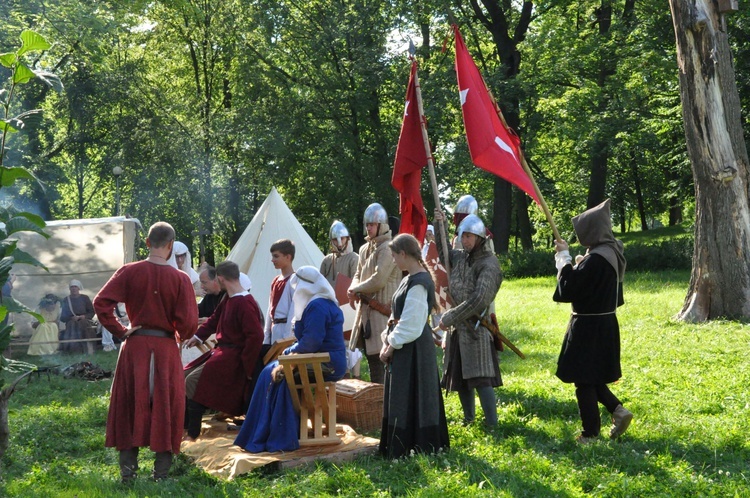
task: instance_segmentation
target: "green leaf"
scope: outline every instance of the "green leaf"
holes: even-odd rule
[[[14,260],[14,264],[25,264],[41,268],[46,271],[49,271],[47,267],[25,251],[19,249],[15,249],[11,254]]]
[[[0,329],[0,351],[4,351],[10,343],[11,339],[11,333],[14,328],[12,324],[8,324],[1,328]],[[0,306],[0,320],[4,318],[8,311],[6,310],[4,306]]]
[[[12,126],[9,122],[11,120],[4,120],[0,121],[0,132],[16,133],[18,130]]]
[[[26,218],[29,221],[37,226],[42,229],[46,227],[46,223],[43,218],[39,216],[32,213],[24,212],[18,212],[16,211],[15,215]]]
[[[42,122],[42,117],[43,111],[40,109],[35,109],[33,110],[27,111],[12,118],[8,121],[11,125],[19,130],[21,130],[29,126],[36,125]]]
[[[34,70],[35,75],[46,84],[54,90],[60,94],[64,89],[63,84],[59,76],[51,72],[44,70]]]
[[[15,259],[12,255],[8,255],[3,257],[0,261],[0,275],[4,275],[6,276],[5,280],[7,281],[7,277],[12,269]],[[3,281],[3,286],[5,283]]]
[[[5,230],[6,230],[8,236],[18,232],[35,232],[47,238],[50,236],[43,231],[44,225],[40,227],[39,224],[25,217],[17,216],[7,221]]]
[[[24,30],[20,36],[22,43],[22,45],[18,52],[19,56],[31,51],[37,51],[46,50],[51,47],[50,43],[41,35],[31,30]]]
[[[0,242],[0,255],[3,257],[11,255],[16,249],[17,245],[17,239],[8,239],[6,238]]]
[[[0,54],[0,64],[1,64],[6,67],[12,67],[13,63],[14,65],[17,60],[17,57],[15,53],[2,53],[4,54]]]
[[[23,62],[18,62],[15,73],[13,78],[13,82],[19,84],[26,83],[35,77],[35,73],[27,66]]]
[[[0,183],[0,187],[7,187],[12,186],[17,179],[24,179],[37,180],[35,176],[29,171],[24,168],[18,167],[0,167],[0,177],[2,180]]]
[[[32,316],[36,319],[42,322],[44,321],[42,316],[31,309],[27,307],[27,306],[11,297],[6,296],[3,300],[3,304],[2,306],[6,308],[8,312],[17,313],[23,313],[28,314]]]

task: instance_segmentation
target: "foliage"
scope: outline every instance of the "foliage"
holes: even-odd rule
[[[594,144],[603,142],[609,157],[606,193],[613,198],[615,221],[626,232],[671,223],[676,212],[688,218],[694,195],[681,120],[671,19],[662,2],[636,2],[633,25],[623,25],[624,0],[613,3],[613,26],[607,38],[600,35],[594,19],[601,2],[537,2],[526,37],[518,43],[522,59],[520,74],[506,80],[493,37],[466,3],[435,0],[424,2],[270,2],[214,1],[106,2],[60,0],[51,8],[40,0],[0,5],[0,47],[8,46],[22,26],[31,26],[42,34],[54,32],[58,42],[39,57],[68,82],[65,94],[55,95],[28,85],[19,94],[27,108],[43,108],[51,119],[18,137],[7,158],[11,166],[26,164],[47,186],[45,192],[34,182],[3,190],[7,200],[46,219],[108,216],[114,212],[115,182],[111,169],[117,165],[125,171],[120,180],[123,212],[139,218],[146,226],[159,219],[169,220],[196,257],[201,239],[217,260],[225,255],[273,185],[277,187],[309,233],[325,249],[325,235],[333,218],[342,219],[361,243],[361,216],[366,205],[377,200],[396,215],[398,198],[388,182],[397,140],[408,72],[404,46],[410,38],[418,45],[422,88],[442,203],[451,208],[459,196],[470,191],[479,200],[482,218],[492,225],[494,177],[472,166],[464,140],[447,18],[451,13],[461,27],[470,49],[501,105],[518,100],[522,136],[527,157],[562,232],[570,232],[569,219],[585,207]],[[748,14],[742,11],[727,19],[735,45],[738,82],[747,81],[749,52],[742,34]],[[545,247],[551,230],[537,208],[530,208],[536,247]],[[481,2],[498,6],[515,27],[521,3]],[[434,206],[426,174],[422,192],[429,213]],[[597,78],[601,67],[617,69],[602,85]]]
[[[690,270],[692,264],[693,242],[693,234],[680,225],[641,232],[632,232],[623,234],[615,233],[616,238],[623,240],[627,262],[627,274],[631,272],[658,272],[668,270]],[[522,251],[515,250],[499,257],[505,278],[518,278],[552,276],[556,274],[551,248],[544,250]],[[570,249],[571,257],[585,253],[585,248],[573,243]]]
[[[17,180],[37,180],[28,170],[22,167],[5,167],[6,145],[9,135],[17,133],[31,125],[39,123],[40,109],[29,110],[13,116],[13,98],[19,85],[25,84],[36,78],[57,91],[62,91],[62,84],[59,78],[50,72],[27,63],[30,55],[50,49],[50,45],[41,35],[30,30],[25,30],[20,34],[21,46],[14,52],[0,53],[0,64],[9,70],[9,75],[0,92],[0,102],[3,112],[3,118],[0,122],[0,194],[3,188],[12,187]],[[32,256],[17,247],[18,240],[12,235],[22,232],[30,232],[49,237],[44,231],[45,223],[38,215],[18,210],[13,205],[5,206],[0,205],[0,286],[4,286],[11,276],[11,271],[14,264],[25,264],[45,268],[42,264]],[[3,296],[0,300],[0,320],[6,318],[8,313],[29,313],[42,322],[42,317],[11,297]],[[13,325],[2,321],[0,328],[0,354],[10,342]],[[7,363],[6,358],[0,356],[0,374]],[[5,381],[0,375],[0,388]]]
[[[4,496],[298,496],[499,496],[503,497],[604,496],[747,496],[747,433],[750,428],[747,385],[750,374],[744,352],[749,327],[731,322],[691,325],[674,321],[669,316],[679,309],[689,272],[633,273],[628,280],[624,306],[617,313],[621,323],[623,378],[611,388],[636,415],[629,431],[617,444],[602,437],[596,444],[580,448],[573,440],[581,428],[572,385],[562,384],[554,375],[556,359],[569,314],[569,306],[551,302],[555,278],[506,279],[497,297],[496,307],[502,331],[528,356],[525,361],[508,352],[500,354],[504,386],[498,389],[499,427],[486,431],[480,421],[467,427],[461,425],[461,407],[456,395],[445,396],[452,449],[437,456],[416,456],[392,462],[373,456],[337,463],[318,462],[308,466],[275,473],[254,472],[228,483],[211,477],[180,456],[172,470],[173,478],[157,484],[142,476],[131,489],[120,486],[116,450],[103,447],[110,380],[94,382],[36,375],[16,394],[21,402],[10,414],[15,429],[0,483],[0,493]],[[97,352],[92,361],[107,369],[115,368],[115,353]],[[56,356],[33,359],[46,365],[65,365],[81,358]],[[153,452],[142,450],[142,475],[148,475],[153,464]]]

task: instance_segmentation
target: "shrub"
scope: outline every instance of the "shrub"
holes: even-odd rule
[[[682,236],[669,239],[645,240],[627,243],[625,247],[625,256],[627,260],[627,271],[691,270],[692,261],[693,243],[692,237]],[[505,278],[520,278],[556,275],[552,249],[547,250],[515,251],[499,257],[500,262]],[[570,253],[574,258],[578,254],[585,254],[585,249],[579,246],[573,246]]]

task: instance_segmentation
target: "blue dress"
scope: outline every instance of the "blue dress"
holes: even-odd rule
[[[278,365],[278,361],[273,361],[265,366],[258,378],[244,422],[234,444],[252,453],[264,452],[291,451],[299,449],[299,415],[295,412],[286,379],[275,384],[270,373]],[[295,323],[294,332],[298,342],[285,350],[283,354],[328,352],[331,358],[330,362],[323,364],[325,381],[337,381],[346,374],[346,355],[343,334],[343,314],[336,303],[327,299],[320,298],[309,302],[300,320]]]

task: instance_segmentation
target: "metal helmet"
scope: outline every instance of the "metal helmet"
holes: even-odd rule
[[[469,195],[464,195],[459,198],[456,204],[454,211],[454,213],[469,214],[476,215],[478,211],[478,204],[476,200],[473,196]]]
[[[480,218],[474,214],[470,214],[462,220],[458,228],[458,233],[459,241],[463,234],[464,233],[470,233],[478,236],[484,239],[487,237],[486,229],[484,224]]]
[[[379,223],[388,224],[388,216],[386,211],[383,206],[378,203],[373,203],[368,206],[365,211],[363,219],[365,225],[369,223]]]
[[[344,224],[340,220],[335,220],[332,224],[329,231],[329,239],[331,240],[336,239],[339,245],[343,244],[342,243],[341,238],[350,236],[348,230]]]

